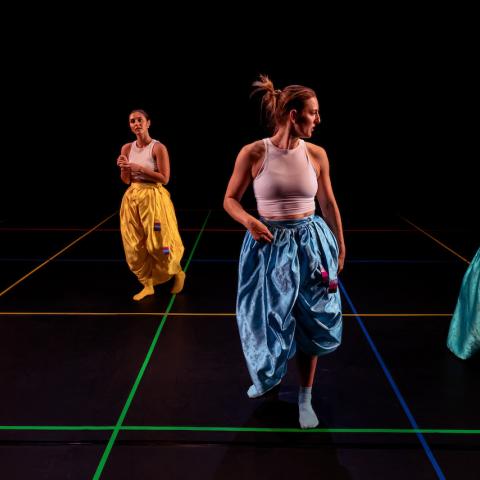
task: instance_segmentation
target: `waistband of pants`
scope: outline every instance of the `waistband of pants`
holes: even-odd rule
[[[308,224],[313,222],[318,215],[313,214],[306,217],[301,218],[297,219],[277,220],[266,219],[260,216],[259,218],[261,222],[270,227],[275,228],[297,228]]]

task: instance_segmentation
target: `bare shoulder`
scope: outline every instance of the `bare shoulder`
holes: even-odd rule
[[[309,142],[305,142],[309,155],[314,158],[318,160],[327,159],[327,155],[325,149],[322,147],[315,144]]]
[[[169,152],[168,151],[167,148],[164,144],[157,140],[154,144],[153,149],[154,152],[165,153]]]
[[[327,154],[324,148],[315,144],[309,142],[305,142],[310,160],[311,160],[318,174],[324,169],[328,168],[328,159]]]
[[[246,145],[241,149],[240,154],[241,154],[249,158],[252,163],[256,162],[263,158],[265,154],[265,146],[263,140],[259,140],[252,143]]]
[[[239,153],[237,157],[236,164],[236,168],[247,169],[251,171],[254,176],[265,155],[265,147],[263,141],[260,140],[243,146]]]
[[[237,161],[239,165],[249,170],[251,178],[256,178],[261,167],[265,156],[265,144],[261,139],[250,144],[244,146],[241,151],[238,157]]]
[[[121,149],[121,154],[124,155],[128,156],[130,152],[132,143],[130,142],[125,144],[124,144]]]

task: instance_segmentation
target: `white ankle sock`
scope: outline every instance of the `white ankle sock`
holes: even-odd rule
[[[298,398],[299,412],[299,421],[301,428],[305,429],[308,428],[315,428],[319,423],[318,419],[311,404],[312,393],[311,395],[312,387],[300,387],[299,392]]]

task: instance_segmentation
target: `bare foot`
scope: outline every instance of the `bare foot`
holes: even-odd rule
[[[154,289],[152,285],[151,284],[147,284],[140,292],[133,296],[134,301],[138,301],[149,295],[155,294],[154,293]]]
[[[174,278],[174,284],[171,290],[171,294],[176,294],[181,292],[184,286],[185,276],[185,272],[181,271],[175,275]]]

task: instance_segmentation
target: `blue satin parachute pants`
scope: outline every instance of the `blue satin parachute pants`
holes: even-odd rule
[[[237,320],[241,342],[248,369],[257,394],[261,395],[278,384],[286,373],[288,360],[295,354],[296,346],[307,355],[323,355],[333,351],[340,345],[342,330],[341,299],[338,290],[329,294],[329,281],[337,281],[338,247],[335,237],[323,219],[318,216],[313,215],[297,220],[275,221],[260,219],[274,235],[271,243],[255,241],[250,233],[246,232],[240,255],[237,301]]]

